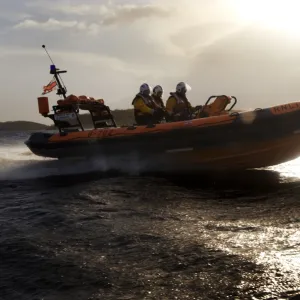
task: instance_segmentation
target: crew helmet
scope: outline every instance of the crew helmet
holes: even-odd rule
[[[153,89],[153,93],[155,96],[162,97],[163,92],[163,88],[159,85],[156,85]]]
[[[176,92],[180,94],[185,94],[186,92],[191,90],[191,88],[187,83],[183,82],[179,82],[176,87]]]
[[[151,91],[151,87],[146,83],[143,83],[140,87],[140,93],[146,95],[150,95]]]

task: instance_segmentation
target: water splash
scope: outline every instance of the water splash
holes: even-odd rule
[[[24,147],[17,145],[19,146],[5,147],[0,147],[0,180],[32,179],[37,178],[51,176],[73,175],[94,172],[107,172],[113,170],[129,174],[130,175],[139,175],[140,171],[145,169],[147,163],[139,160],[134,152],[130,157],[121,155],[102,158],[100,157],[87,160],[73,160],[75,159],[61,160],[40,157],[33,154]]]

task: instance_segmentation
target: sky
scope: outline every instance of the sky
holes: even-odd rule
[[[41,45],[45,44],[57,67],[69,71],[62,75],[68,90],[68,94],[85,95],[104,99],[111,109],[121,109],[132,108],[131,103],[143,82],[148,82],[153,88],[157,83],[164,87],[164,101],[180,81],[186,81],[191,87],[188,97],[193,105],[203,104],[212,95],[220,94],[235,95],[239,101],[236,108],[249,109],[268,106],[300,100],[300,21],[297,15],[300,7],[300,1],[293,0],[119,0],[0,0],[0,60],[1,64],[0,113],[0,121],[23,120],[48,123],[38,112],[37,97],[41,96],[42,88],[53,78],[49,73],[50,61]],[[50,105],[54,105],[59,98],[53,91],[49,96]]]

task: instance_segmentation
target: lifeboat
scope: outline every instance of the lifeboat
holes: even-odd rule
[[[223,95],[210,97],[204,105],[198,107],[198,111],[194,118],[185,121],[150,124],[146,126],[117,126],[112,113],[103,100],[85,96],[65,95],[64,89],[60,88],[57,92],[63,94],[64,99],[59,100],[57,105],[53,106],[53,114],[49,113],[48,97],[38,97],[39,112],[42,116],[51,118],[58,129],[58,133],[42,132],[33,133],[25,143],[34,154],[45,157],[61,159],[76,157],[86,158],[99,157],[106,159],[113,157],[124,156],[130,161],[133,154],[140,159],[159,169],[194,171],[213,170],[241,170],[266,167],[276,165],[297,158],[300,154],[300,102],[292,102],[270,107],[238,112],[232,110],[237,102],[236,97]],[[85,130],[78,116],[79,110],[85,110],[90,112],[94,128]]]

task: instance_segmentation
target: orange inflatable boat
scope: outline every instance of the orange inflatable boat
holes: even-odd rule
[[[51,65],[51,72],[57,80],[58,88],[57,94],[64,96],[53,108],[53,115],[49,110],[48,98],[44,96],[38,98],[39,111],[43,116],[51,118],[58,129],[58,133],[42,132],[33,133],[25,143],[34,154],[41,156],[61,159],[66,158],[79,157],[88,159],[100,156],[103,160],[124,155],[129,161],[133,156],[146,162],[153,167],[174,170],[236,170],[265,167],[282,163],[291,160],[300,156],[300,102],[294,102],[266,108],[240,112],[231,112],[237,101],[235,97],[228,97],[223,95],[210,97],[204,105],[200,107],[196,118],[185,121],[156,124],[150,124],[146,126],[134,126],[118,127],[110,110],[103,100],[84,96],[67,95],[59,80],[58,75],[61,71]],[[78,116],[79,109],[89,111],[94,127],[93,129],[85,130]],[[215,98],[214,103],[208,103]],[[232,106],[226,110],[227,105]]]

